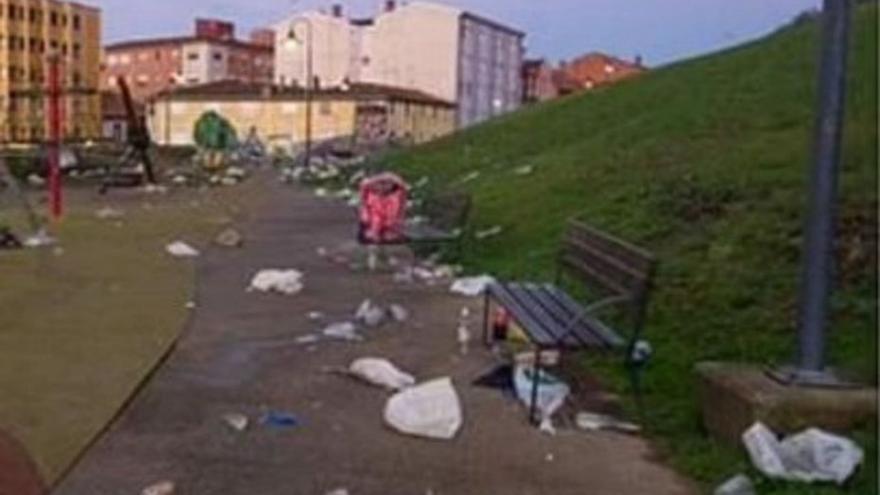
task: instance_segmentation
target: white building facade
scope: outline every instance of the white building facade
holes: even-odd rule
[[[522,84],[520,75],[524,52],[524,34],[501,24],[452,7],[425,2],[414,2],[398,7],[390,0],[381,14],[372,19],[347,19],[338,6],[330,13],[310,12],[296,16],[276,25],[275,79],[278,84],[300,84],[306,80],[306,59],[310,37],[313,44],[313,73],[323,86],[337,86],[347,81],[374,83],[420,90],[445,100],[457,102],[457,126],[465,127],[516,109],[521,104]],[[291,31],[298,42],[290,43]]]

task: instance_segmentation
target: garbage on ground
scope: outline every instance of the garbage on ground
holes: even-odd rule
[[[513,366],[509,364],[503,364],[493,368],[473,381],[473,385],[488,388],[500,390],[506,396],[516,398],[516,393],[513,381]]]
[[[607,415],[589,412],[579,412],[575,418],[575,422],[578,428],[587,431],[611,430],[633,434],[641,431],[641,427],[636,424],[619,420],[611,416]]]
[[[316,321],[320,320],[324,318],[324,314],[322,312],[316,311],[312,311],[307,314],[308,319],[312,321]]]
[[[320,340],[320,336],[313,334],[309,334],[300,336],[295,339],[294,342],[299,345],[310,345],[316,343]]]
[[[452,293],[458,294],[470,297],[475,297],[484,293],[488,286],[496,281],[493,277],[486,275],[481,276],[462,278],[455,280],[450,289]]]
[[[236,431],[241,432],[247,429],[249,424],[249,420],[247,416],[242,414],[236,413],[231,413],[223,415],[223,421],[231,428]]]
[[[466,307],[463,307],[460,314],[458,327],[456,332],[459,348],[462,355],[468,355],[468,348],[471,337],[468,327],[469,325],[470,309]]]
[[[124,218],[125,214],[122,210],[117,209],[110,207],[106,207],[96,210],[95,217],[101,220],[116,220]]]
[[[56,239],[52,237],[43,229],[34,234],[26,237],[22,242],[23,246],[30,248],[36,248],[52,246],[57,243]]]
[[[351,375],[356,377],[371,384],[391,390],[396,391],[415,385],[415,377],[400,370],[389,361],[385,359],[377,358],[360,358],[351,363],[348,370]]]
[[[215,239],[216,244],[223,247],[233,248],[242,247],[244,240],[240,232],[232,228],[227,228],[218,234]]]
[[[36,187],[40,187],[44,186],[46,182],[43,178],[36,174],[29,174],[27,177],[27,181],[29,185]]]
[[[336,489],[326,493],[325,495],[349,495],[349,491],[347,489],[341,488],[340,489]]]
[[[23,247],[23,245],[19,238],[7,228],[5,227],[0,227],[0,249],[19,249]]]
[[[371,300],[367,299],[360,305],[355,314],[356,319],[369,327],[377,327],[385,320],[385,311],[379,306],[373,303]]]
[[[538,387],[535,407],[540,414],[541,423],[547,422],[564,403],[570,392],[569,386],[558,378],[540,369],[537,375]],[[532,405],[533,386],[536,378],[535,368],[526,366],[515,366],[513,376],[514,385],[518,397],[529,409]]]
[[[483,240],[498,236],[503,233],[503,227],[499,226],[494,226],[484,230],[477,231],[474,235],[475,239],[479,240]]]
[[[551,367],[556,366],[559,364],[561,357],[561,353],[557,350],[547,350],[540,353],[540,363],[542,367]],[[536,357],[534,352],[524,352],[514,355],[514,362],[519,365],[526,366],[534,366]]]
[[[430,183],[430,178],[426,176],[422,176],[414,185],[413,187],[419,189],[423,188],[428,185],[429,181]]]
[[[260,270],[254,277],[247,291],[276,292],[287,295],[294,295],[300,292],[305,287],[302,280],[303,274],[297,270],[291,269],[286,270],[274,269]]]
[[[186,309],[195,309],[196,307],[196,303],[193,301],[188,301],[185,305]]]
[[[194,248],[188,244],[184,242],[180,241],[176,241],[166,246],[166,251],[171,255],[175,257],[195,257],[199,256],[199,251]]]
[[[397,304],[392,304],[389,308],[389,312],[394,320],[400,323],[407,321],[409,318],[409,312],[406,308],[401,305]]]
[[[173,495],[175,492],[175,484],[170,481],[162,481],[149,486],[143,489],[141,493],[143,495]]]
[[[768,477],[800,482],[831,481],[841,485],[851,476],[864,457],[862,449],[849,439],[829,433],[817,428],[811,428],[787,437],[780,442],[772,431],[759,421],[742,434],[743,442],[755,467]]]
[[[715,489],[712,495],[757,495],[752,481],[745,474],[739,474],[729,479]]]
[[[515,169],[514,170],[514,174],[518,176],[527,176],[533,174],[535,170],[534,166],[522,166]]]
[[[465,176],[461,179],[461,183],[466,183],[471,182],[479,178],[481,174],[479,171],[473,171]]]
[[[300,425],[299,419],[294,415],[286,412],[270,411],[263,417],[262,422],[264,425],[276,428],[292,428]]]
[[[322,332],[323,336],[333,339],[349,341],[362,341],[363,337],[357,333],[357,328],[352,322],[342,322],[329,325]]]
[[[446,377],[427,382],[420,385],[405,389],[391,397],[386,404],[384,412],[384,418],[387,424],[401,433],[435,439],[452,439],[461,427],[463,422],[461,406],[456,392],[450,378]]]

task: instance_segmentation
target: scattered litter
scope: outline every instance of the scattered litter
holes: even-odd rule
[[[167,187],[155,184],[149,184],[143,187],[143,191],[148,194],[165,194],[169,191]]]
[[[314,193],[316,197],[323,198],[328,196],[328,192],[326,189],[322,188],[318,188],[316,189],[315,189]]]
[[[0,227],[0,249],[19,249],[23,247],[22,243],[15,234],[12,233],[9,229],[4,227]]]
[[[325,495],[349,495],[349,491],[347,489],[341,488],[340,489],[336,489],[326,493]]]
[[[36,187],[41,187],[46,184],[46,180],[36,174],[29,174],[27,177],[27,181],[29,185]]]
[[[422,176],[414,185],[413,187],[419,189],[424,187],[427,186],[430,181],[430,178],[426,176]]]
[[[606,415],[589,412],[580,412],[576,415],[575,422],[579,429],[587,431],[612,430],[633,434],[641,431],[641,427],[636,424],[619,420],[613,417]]]
[[[469,325],[470,309],[466,307],[463,307],[460,314],[459,320],[459,324],[457,328],[457,341],[462,355],[468,355],[468,348],[471,337],[468,327]]]
[[[323,319],[325,315],[321,312],[317,311],[311,311],[313,312],[309,312],[307,316],[309,320],[313,321],[317,321]]]
[[[170,254],[175,257],[195,257],[199,256],[199,251],[194,248],[188,244],[184,242],[180,241],[176,241],[166,246],[166,251]]]
[[[41,229],[36,234],[26,237],[22,243],[24,247],[33,248],[47,247],[55,245],[57,241],[46,232],[45,230]]]
[[[350,374],[374,385],[395,391],[403,389],[415,385],[415,380],[413,376],[401,371],[388,360],[377,358],[360,358],[351,363],[348,370]]]
[[[188,309],[195,309],[196,307],[196,303],[193,301],[188,301],[185,306]]]
[[[270,270],[262,270],[255,275],[247,291],[273,292],[274,291],[286,295],[294,295],[300,292],[304,287],[302,280],[303,276],[301,272],[292,269],[286,270],[268,269]]]
[[[262,418],[262,423],[267,426],[278,428],[292,428],[300,425],[299,419],[293,414],[282,412],[270,411]]]
[[[715,489],[713,493],[715,495],[757,495],[752,481],[745,474],[739,474],[731,478]]]
[[[232,228],[227,228],[218,234],[215,239],[216,244],[224,247],[233,248],[242,247],[244,240],[240,232]]]
[[[240,167],[232,166],[225,171],[226,176],[240,179],[244,179],[247,175],[247,172]]]
[[[553,415],[564,403],[570,392],[569,386],[549,373],[542,370],[537,375],[538,385],[536,407],[540,414],[540,418],[542,423]],[[533,385],[535,380],[535,368],[523,366],[515,366],[513,376],[515,389],[518,397],[529,409],[532,404]]]
[[[753,463],[757,469],[769,477],[801,482],[832,481],[841,485],[847,480],[862,461],[864,456],[862,449],[849,439],[826,432],[817,428],[811,428],[786,438],[780,442],[772,431],[761,422],[757,422],[742,435],[742,439]]]
[[[356,327],[352,322],[342,322],[333,324],[325,328],[322,332],[325,337],[339,340],[354,341],[362,341],[363,337],[358,334]]]
[[[309,345],[317,343],[320,339],[319,335],[312,334],[308,334],[296,338],[294,342],[299,345]]]
[[[554,425],[551,417],[546,417],[541,420],[539,427],[539,432],[552,436],[556,436],[557,431]]]
[[[513,381],[513,366],[509,364],[503,364],[495,367],[473,381],[472,385],[500,390],[506,395],[515,398],[516,394]]]
[[[124,218],[125,214],[122,210],[117,209],[110,207],[105,207],[100,209],[96,210],[95,214],[96,218],[103,220],[116,220]]]
[[[186,185],[188,182],[188,178],[182,175],[175,175],[171,180],[172,184],[180,186]]]
[[[394,320],[401,323],[407,321],[409,318],[409,312],[406,308],[401,305],[397,304],[392,304],[389,308],[389,312]]]
[[[496,281],[493,277],[486,275],[457,279],[450,288],[451,292],[470,297],[475,297],[483,294],[488,286]]]
[[[464,184],[465,183],[471,182],[479,178],[481,174],[479,171],[473,171],[462,178],[460,182]]]
[[[223,421],[231,428],[236,431],[241,432],[247,429],[249,422],[248,417],[242,414],[236,413],[231,413],[223,416]]]
[[[533,174],[535,170],[534,166],[530,166],[526,165],[528,166],[522,166],[515,169],[514,170],[514,174],[518,176],[527,176]]]
[[[355,314],[356,319],[369,327],[377,327],[385,320],[385,311],[379,306],[373,303],[371,300],[367,299],[360,305]]]
[[[175,492],[175,484],[170,481],[162,481],[149,486],[143,489],[141,493],[143,495],[173,495]]]
[[[329,253],[326,247],[319,247],[315,250],[318,256],[323,258],[328,256]]]
[[[461,427],[463,422],[461,406],[457,394],[449,377],[435,380],[398,392],[387,401],[384,413],[384,418],[387,424],[402,433],[436,439],[452,439]]]
[[[494,226],[485,230],[477,231],[474,235],[475,239],[480,240],[485,240],[494,237],[498,236],[503,233],[503,227],[499,226]]]
[[[220,184],[224,186],[234,186],[238,184],[240,180],[234,177],[227,177],[229,176],[221,178],[220,180]]]

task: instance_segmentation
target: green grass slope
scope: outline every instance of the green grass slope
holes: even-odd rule
[[[793,357],[801,245],[811,145],[820,29],[812,21],[735,49],[667,67],[620,85],[526,109],[434,143],[386,157],[391,166],[413,180],[430,175],[435,186],[468,189],[475,197],[474,229],[503,225],[504,235],[481,242],[470,242],[463,261],[472,271],[489,271],[503,277],[538,278],[552,274],[554,250],[567,218],[577,217],[654,251],[661,261],[646,331],[657,352],[647,376],[649,427],[674,462],[685,472],[710,485],[748,466],[742,454],[712,445],[701,432],[692,368],[699,360],[731,360],[778,364]],[[854,16],[841,192],[839,258],[830,351],[832,361],[871,380],[876,374],[877,81],[877,6],[864,6]],[[868,467],[845,489],[851,492],[873,493],[877,470]],[[856,438],[869,449],[866,466],[876,465],[876,442],[868,426]],[[805,493],[808,488],[763,482],[761,493]],[[518,177],[513,169],[533,165],[535,174]],[[608,367],[606,375],[616,387],[624,382]],[[811,488],[812,493],[838,493],[832,488]],[[461,180],[475,170],[481,173],[475,181]]]

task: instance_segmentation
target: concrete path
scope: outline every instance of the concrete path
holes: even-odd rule
[[[247,244],[240,250],[209,250],[199,261],[198,306],[174,353],[116,422],[53,492],[59,495],[98,495],[137,494],[146,486],[162,480],[174,481],[179,495],[323,494],[344,487],[351,495],[636,494],[691,494],[691,484],[652,460],[646,443],[637,438],[613,434],[564,431],[554,438],[539,433],[526,424],[523,408],[492,390],[472,387],[470,382],[493,364],[489,354],[477,349],[465,358],[458,356],[454,333],[460,307],[470,305],[478,316],[479,302],[448,295],[445,288],[395,284],[389,274],[360,274],[315,255],[319,246],[334,248],[353,239],[354,214],[344,206],[266,180],[265,202],[244,230]],[[385,392],[321,370],[324,366],[342,366],[362,356],[386,357],[421,379],[452,376],[463,404],[466,423],[454,441],[438,442],[403,436],[382,425]],[[331,323],[349,317],[360,302],[368,297],[383,303],[403,303],[412,313],[411,321],[370,330],[364,343],[322,342],[310,347],[295,344],[296,337],[317,331],[322,325],[308,320],[307,312],[322,311]],[[306,273],[304,292],[294,297],[248,293],[244,290],[255,271],[267,268],[296,268]],[[289,411],[300,418],[301,426],[281,430],[259,424],[257,419],[268,410]],[[241,412],[253,418],[250,428],[242,434],[225,426],[222,415]]]

